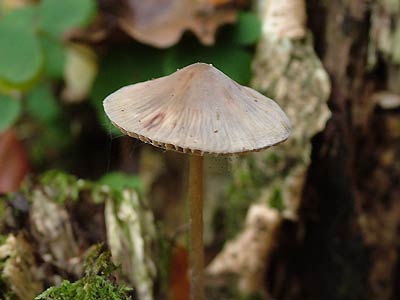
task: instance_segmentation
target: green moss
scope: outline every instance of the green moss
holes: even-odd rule
[[[117,191],[121,191],[126,188],[130,188],[134,189],[138,192],[142,192],[143,188],[142,182],[138,176],[134,176],[126,174],[127,173],[117,172],[112,172],[105,175],[99,179],[98,183],[101,185],[106,185],[110,187],[112,189]]]
[[[122,198],[122,191],[126,188],[134,188],[140,195],[142,184],[139,178],[140,177],[127,175],[122,173],[111,173],[100,178],[98,182],[95,182],[78,178],[70,174],[57,170],[53,170],[46,172],[39,177],[39,183],[46,195],[55,202],[62,204],[68,201],[79,201],[82,192],[88,192],[91,200],[95,203],[103,203],[107,197],[111,196],[117,200]],[[35,187],[32,181],[26,181],[20,192],[29,197],[32,191]]]
[[[269,204],[269,206],[276,209],[281,212],[285,209],[285,206],[283,200],[282,193],[281,189],[276,187],[273,191],[268,200]]]
[[[53,170],[43,174],[40,178],[40,183],[45,186],[50,187],[53,201],[60,203],[64,203],[68,199],[73,201],[77,201],[79,197],[79,191],[83,188],[79,186],[78,179],[74,176],[57,170]]]
[[[34,299],[41,300],[99,300],[104,299],[119,300],[132,299],[129,295],[131,289],[125,286],[116,284],[112,274],[116,270],[116,266],[111,261],[111,255],[109,251],[101,252],[102,246],[98,246],[87,257],[85,268],[85,274],[83,278],[73,283],[66,280],[58,287],[52,287],[48,289]]]

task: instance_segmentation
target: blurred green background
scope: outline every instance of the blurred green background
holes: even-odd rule
[[[215,45],[204,46],[187,30],[182,38],[174,45],[161,49],[135,41],[117,26],[118,17],[108,10],[107,1],[83,0],[59,1],[45,0],[40,1],[2,1],[0,17],[0,134],[13,127],[18,138],[26,148],[29,164],[34,172],[41,172],[50,168],[59,168],[84,177],[96,178],[108,170],[111,139],[120,136],[119,131],[112,127],[103,112],[102,101],[109,94],[122,86],[170,74],[179,68],[198,61],[212,63],[241,84],[248,84],[251,76],[251,62],[255,44],[260,34],[260,22],[254,14],[243,11],[239,12],[235,24],[225,25],[217,32]],[[114,1],[113,9],[123,2]]]

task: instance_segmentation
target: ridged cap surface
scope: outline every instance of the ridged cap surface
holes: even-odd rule
[[[196,63],[177,71],[171,75],[121,88],[107,97],[103,103],[106,114],[113,124],[126,134],[161,148],[200,155],[205,153],[218,154],[233,154],[260,150],[274,145],[286,140],[290,132],[290,123],[286,115],[275,102],[252,89],[238,84],[213,66],[201,63]]]

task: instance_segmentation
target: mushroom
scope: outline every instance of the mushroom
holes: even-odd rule
[[[204,300],[203,274],[204,270],[203,235],[203,154],[221,155],[242,154],[267,148],[286,140],[290,132],[290,123],[286,115],[275,102],[252,89],[239,84],[211,65],[202,63],[197,63],[188,66],[168,76],[124,87],[109,95],[104,101],[104,109],[111,122],[125,134],[164,149],[190,154],[189,189],[190,212],[191,274],[191,300]]]

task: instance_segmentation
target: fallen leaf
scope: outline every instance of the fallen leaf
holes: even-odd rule
[[[24,148],[22,144],[18,139],[14,131],[10,129],[4,132],[0,137],[0,193],[14,192],[17,191],[20,185],[28,171],[28,162],[27,155]]]
[[[216,6],[229,5],[235,5],[243,7],[250,5],[251,0],[208,0],[208,2]]]
[[[123,30],[135,39],[143,43],[162,48],[170,47],[178,42],[185,31],[190,30],[196,35],[203,44],[210,45],[214,44],[216,31],[221,25],[235,22],[236,18],[236,10],[231,7],[216,7],[208,0],[167,0],[163,1],[157,0],[121,0],[116,12],[119,24]]]
[[[189,267],[188,258],[188,254],[185,248],[177,244],[174,249],[172,254],[172,258],[170,272],[170,281],[172,300],[189,300],[190,282],[189,284],[188,271]]]

